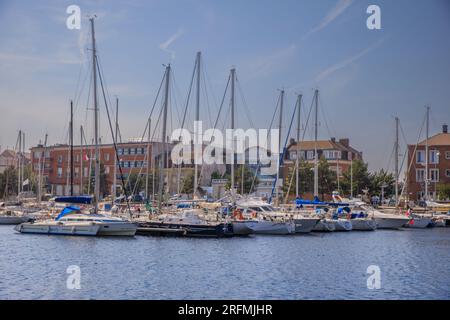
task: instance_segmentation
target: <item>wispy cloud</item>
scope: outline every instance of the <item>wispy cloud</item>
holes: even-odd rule
[[[304,37],[305,38],[325,28],[343,13],[344,13],[347,8],[352,4],[353,0],[339,0],[335,6],[329,11],[319,24],[309,31]]]
[[[253,77],[266,76],[271,75],[275,71],[280,69],[289,62],[291,57],[296,53],[298,48],[296,44],[291,44],[291,45],[276,50],[270,53],[258,57],[253,59],[247,63],[243,64],[249,66],[250,69],[248,73]]]
[[[162,50],[167,52],[170,53],[171,57],[171,61],[175,59],[175,51],[168,48],[171,46],[172,42],[173,43],[180,37],[185,33],[185,29],[182,27],[179,28],[179,29],[164,42],[160,44],[159,45],[158,47]]]
[[[378,40],[378,41],[361,51],[356,54],[341,61],[324,70],[317,75],[314,80],[315,83],[322,81],[327,78],[334,73],[341,69],[342,69],[358,60],[370,52],[378,47],[384,42],[384,38],[382,38]]]

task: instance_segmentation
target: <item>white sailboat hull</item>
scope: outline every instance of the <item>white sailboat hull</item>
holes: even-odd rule
[[[318,223],[321,220],[317,218],[299,217],[294,217],[293,219],[295,226],[295,233],[307,233],[311,232]]]
[[[136,233],[137,229],[137,225],[133,223],[129,222],[117,222],[111,223],[95,222],[99,227],[98,234],[96,235],[101,236],[134,236]]]
[[[351,231],[353,227],[351,221],[344,219],[339,219],[335,220],[328,220],[335,224],[335,231]]]
[[[423,228],[427,228],[432,222],[431,218],[421,217],[417,218],[415,218],[410,220],[409,222],[404,225],[404,227],[409,228],[416,228],[420,229]]]
[[[322,219],[314,226],[313,231],[320,232],[331,232],[335,231],[336,227],[335,228],[335,223],[327,219]]]
[[[243,220],[245,221],[234,221],[232,222],[233,230],[233,234],[235,235],[239,235],[243,236],[248,235],[253,233],[253,231],[250,225],[255,222],[253,221],[247,221]]]
[[[273,221],[259,220],[260,221],[253,222],[248,225],[253,231],[253,233],[257,234],[280,235],[286,235],[295,233],[295,224],[292,222],[277,222]]]
[[[100,226],[95,224],[89,223],[68,224],[42,223],[24,223],[17,225],[14,229],[18,232],[22,233],[37,234],[60,235],[85,236],[96,236],[99,230]]]
[[[374,220],[375,219],[377,226],[378,229],[398,229],[402,227],[404,225],[409,222],[409,218],[405,217],[401,217],[381,216],[375,216]]]
[[[20,216],[0,216],[0,225],[14,225],[26,222],[30,220],[28,217]]]
[[[377,226],[376,221],[372,219],[364,218],[354,218],[356,219],[351,219],[352,229],[352,230],[361,231],[372,231],[376,230]]]

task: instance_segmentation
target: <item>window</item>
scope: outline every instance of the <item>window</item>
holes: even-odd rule
[[[296,151],[292,151],[291,153],[290,151],[290,159],[292,160],[296,160],[297,158],[297,152]]]
[[[84,177],[88,177],[88,169],[89,168],[85,167],[83,169],[83,175]]]
[[[110,159],[110,154],[109,153],[105,153],[104,156],[105,161],[109,161]]]
[[[124,151],[124,155],[128,155],[129,153],[129,149],[125,148]]]
[[[439,169],[430,169],[430,176],[429,178],[431,182],[439,182]]]
[[[450,151],[446,151],[445,156],[448,161],[450,158]]]
[[[79,162],[80,161],[80,157],[78,153],[75,157],[75,162]]]
[[[40,151],[38,152],[34,152],[34,157],[35,159],[39,159],[40,158],[42,153]]]
[[[136,149],[135,148],[131,148],[130,151],[130,155],[132,155],[136,154]]]
[[[79,172],[79,168],[77,167],[75,167],[74,172],[74,177],[77,178],[78,178]]]
[[[313,150],[309,150],[308,152],[307,150],[307,159],[310,160],[314,159],[314,152]]]
[[[416,153],[416,163],[425,163],[425,151],[423,150],[417,150]]]
[[[450,177],[450,169],[446,169],[446,177]]]
[[[143,154],[143,148],[137,148],[137,150],[136,154],[141,155],[139,154]]]
[[[423,169],[416,169],[416,182],[423,182],[425,178],[425,170]]]
[[[63,155],[59,155],[58,158],[57,162],[58,160],[58,163],[62,163],[63,161]]]
[[[58,178],[62,178],[62,168],[60,167],[58,168],[57,169],[57,174]]]
[[[123,155],[124,151],[122,148],[119,148],[118,150],[118,154],[121,155]]]
[[[105,166],[105,173],[108,174],[110,173],[110,167],[109,166]]]
[[[436,150],[433,150],[429,151],[429,160],[430,164],[438,164],[439,162],[439,155],[440,155],[438,151]]]

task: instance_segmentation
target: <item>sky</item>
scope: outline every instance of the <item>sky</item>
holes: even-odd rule
[[[92,138],[92,101],[89,97],[91,48],[88,16],[94,14],[99,58],[110,101],[119,98],[120,129],[123,139],[141,137],[164,72],[164,65],[171,64],[173,71],[170,118],[171,128],[178,127],[189,87],[196,51],[202,51],[202,72],[201,118],[209,124],[216,118],[230,69],[235,66],[238,80],[238,95],[236,99],[237,127],[268,128],[281,88],[286,92],[282,131],[286,134],[297,94],[303,94],[304,100],[302,118],[305,139],[312,139],[312,126],[305,124],[315,89],[319,89],[319,139],[348,137],[352,146],[361,151],[371,170],[393,169],[391,154],[394,141],[394,117],[399,116],[401,125],[401,153],[405,152],[405,142],[416,144],[427,104],[431,107],[430,134],[440,132],[442,124],[450,122],[450,2],[445,0],[354,1],[350,0],[149,0],[46,1],[0,0],[0,121],[0,145],[2,149],[14,147],[19,129],[25,131],[27,148],[36,145],[48,134],[48,144],[68,143],[69,100],[75,100],[75,143],[80,139],[79,126],[84,125],[87,137]],[[74,4],[81,8],[81,30],[70,30],[66,27],[67,7]],[[366,25],[368,5],[377,4],[381,10],[381,30],[369,30]],[[104,105],[99,113],[102,141],[111,141]],[[192,119],[194,106],[190,102],[188,119]],[[152,123],[157,123],[157,111],[152,116]],[[221,116],[222,127],[229,118]]]

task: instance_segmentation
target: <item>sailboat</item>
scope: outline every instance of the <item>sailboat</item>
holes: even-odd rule
[[[90,18],[92,39],[93,83],[94,120],[95,128],[94,132],[95,152],[95,195],[93,199],[94,205],[92,212],[83,213],[78,207],[69,206],[63,209],[55,220],[47,220],[39,222],[23,223],[17,226],[15,230],[22,233],[38,233],[64,235],[66,234],[81,235],[123,236],[132,236],[136,233],[137,227],[135,224],[127,220],[99,213],[98,203],[100,196],[100,162],[99,141],[98,118],[97,73],[98,69],[94,25],[94,18]],[[91,197],[75,196],[73,194],[73,111],[73,106],[71,101],[71,123],[70,127],[71,147],[71,189],[70,196],[60,198],[59,202],[74,204],[77,203],[90,203]]]

